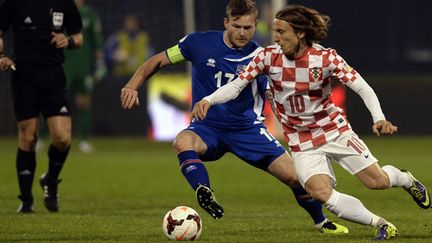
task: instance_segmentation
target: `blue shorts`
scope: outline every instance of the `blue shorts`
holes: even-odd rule
[[[281,155],[286,152],[285,148],[269,133],[263,124],[257,124],[250,128],[241,130],[222,130],[202,124],[192,123],[186,130],[192,131],[201,137],[201,138],[208,147],[206,153],[200,156],[201,161],[212,161],[220,159],[225,153],[230,152],[249,164],[260,169],[267,171],[268,166],[277,158]]]

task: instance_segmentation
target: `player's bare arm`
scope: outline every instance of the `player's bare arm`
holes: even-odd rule
[[[195,104],[191,113],[191,116],[196,119],[201,120],[205,119],[207,112],[211,105],[207,100],[201,100]]]
[[[82,33],[73,34],[69,36],[67,36],[63,33],[58,33],[52,32],[51,35],[52,35],[51,44],[55,45],[56,48],[61,49],[66,49],[64,48],[73,49],[78,48],[82,46],[83,42],[83,37]]]
[[[267,98],[272,110],[274,115],[277,117],[277,111],[274,103],[274,99],[273,95],[270,90],[266,90],[266,94],[265,92]]]
[[[171,64],[171,63],[165,52],[161,52],[153,56],[142,65],[138,69],[132,77],[127,83],[121,90],[121,104],[124,109],[131,109],[135,105],[139,105],[138,90],[144,82],[150,78],[162,68],[166,66]]]
[[[4,55],[3,35],[3,34],[2,30],[1,32],[0,30],[0,71],[4,71],[10,68],[15,65],[13,61],[8,57]]]

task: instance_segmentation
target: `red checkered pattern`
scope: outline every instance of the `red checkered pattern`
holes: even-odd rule
[[[264,73],[270,77],[270,86],[278,112],[277,116],[282,124],[286,141],[294,152],[306,150],[323,144],[351,128],[346,118],[342,115],[343,111],[334,105],[330,98],[331,92],[330,77],[335,78],[345,84],[349,84],[357,79],[360,75],[348,65],[342,57],[338,55],[334,49],[328,49],[315,44],[306,50],[304,55],[295,60],[289,60],[278,45],[269,46],[260,52],[251,62],[239,77],[251,81],[258,75]]]

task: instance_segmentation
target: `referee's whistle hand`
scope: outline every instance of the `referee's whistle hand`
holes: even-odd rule
[[[11,68],[11,67],[15,65],[15,63],[8,57],[4,56],[0,58],[0,71],[4,71]]]
[[[68,42],[67,38],[63,33],[59,33],[51,32],[52,37],[51,42],[55,47],[59,49],[66,48],[68,47]]]

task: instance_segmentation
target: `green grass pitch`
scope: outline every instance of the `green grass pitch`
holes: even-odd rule
[[[373,236],[371,227],[359,225],[342,220],[325,210],[328,217],[349,227],[350,231],[349,235],[337,236],[322,235],[314,228],[311,220],[301,208],[297,206],[290,190],[270,176],[259,170],[251,167],[231,155],[226,155],[221,161],[206,163],[212,184],[219,201],[225,208],[225,216],[219,221],[214,220],[201,209],[196,202],[194,193],[190,188],[179,171],[177,159],[169,143],[156,143],[137,138],[99,138],[94,140],[97,151],[89,156],[79,153],[76,145],[72,149],[69,158],[61,175],[63,181],[60,185],[60,195],[61,201],[59,213],[49,213],[43,206],[41,189],[36,178],[33,188],[35,200],[35,215],[19,215],[14,213],[19,203],[17,198],[18,190],[15,168],[16,138],[0,138],[0,242],[168,242],[163,233],[161,227],[163,216],[169,209],[179,205],[187,205],[197,210],[203,221],[203,231],[198,242],[370,242]],[[337,190],[356,196],[372,211],[388,219],[399,228],[400,235],[394,242],[432,242],[432,209],[424,210],[419,208],[405,191],[398,188],[385,191],[371,191],[362,186],[356,178],[334,165],[338,181]],[[381,165],[388,163],[410,170],[432,190],[432,152],[432,137],[395,137],[368,138],[364,139],[375,156],[381,160]],[[46,151],[38,154],[37,179],[47,168]]]

